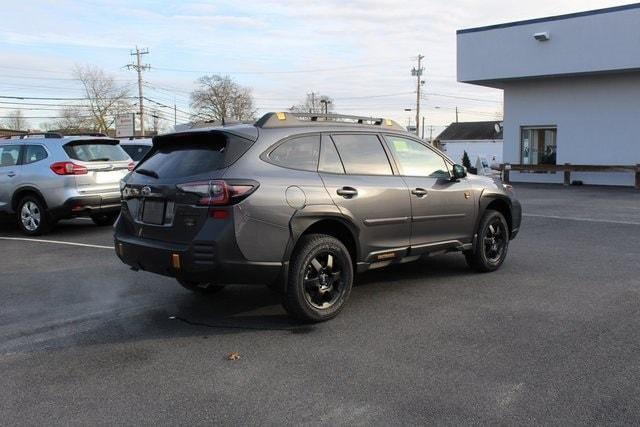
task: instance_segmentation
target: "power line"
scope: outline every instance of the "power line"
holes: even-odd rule
[[[394,60],[388,60],[384,62],[336,67],[311,69],[289,70],[258,71],[222,71],[200,70],[178,69],[174,68],[154,67],[154,69],[166,71],[208,74],[255,74],[259,75],[274,74],[286,74],[309,73],[324,72],[345,70],[370,67],[372,66],[388,64]]]

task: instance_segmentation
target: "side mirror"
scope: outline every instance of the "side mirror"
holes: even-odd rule
[[[463,178],[467,176],[467,172],[465,167],[461,165],[457,164],[453,164],[453,179],[459,179]]]

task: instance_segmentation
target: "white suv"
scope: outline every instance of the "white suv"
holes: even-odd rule
[[[79,216],[89,216],[98,225],[112,225],[119,213],[120,203],[119,182],[134,166],[130,156],[119,146],[119,141],[100,134],[73,136],[65,136],[55,133],[43,133],[0,139],[0,213],[18,216],[18,225],[25,234],[38,235],[48,231],[58,220]]]

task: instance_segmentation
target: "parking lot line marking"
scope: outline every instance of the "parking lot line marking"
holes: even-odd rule
[[[635,225],[640,225],[640,222],[628,221],[623,221],[603,219],[587,218],[576,217],[560,216],[554,215],[532,214],[528,214],[526,213],[522,215],[528,217],[535,217],[555,219],[567,220],[589,222],[610,223],[614,224]]]
[[[30,238],[8,237],[0,236],[0,240],[24,241],[33,242],[46,243],[66,245],[85,247],[89,247],[103,249],[108,249],[112,250],[115,249],[111,246],[88,244],[72,242],[58,241],[52,240],[34,239]]]

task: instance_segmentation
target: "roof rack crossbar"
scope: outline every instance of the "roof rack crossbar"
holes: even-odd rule
[[[404,128],[394,121],[389,119],[373,117],[327,113],[281,112],[275,113],[271,112],[266,114],[255,123],[255,127],[266,128],[289,127],[294,126],[332,124],[355,125],[378,126],[383,126],[397,130],[404,130]]]

